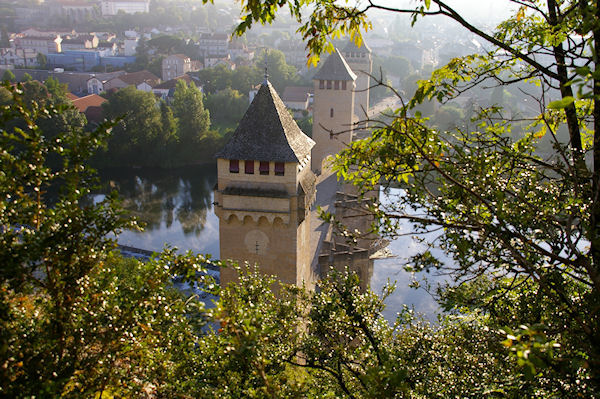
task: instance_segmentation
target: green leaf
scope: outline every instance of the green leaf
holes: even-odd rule
[[[548,106],[548,108],[557,110],[566,108],[567,107],[572,104],[575,100],[574,98],[570,96],[566,96],[560,100],[552,101]]]

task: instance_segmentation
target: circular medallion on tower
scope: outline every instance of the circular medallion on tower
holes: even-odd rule
[[[263,231],[259,230],[250,230],[246,235],[244,241],[248,252],[258,255],[265,255],[268,248],[269,243],[269,239],[267,235]]]

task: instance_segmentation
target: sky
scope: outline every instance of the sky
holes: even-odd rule
[[[472,20],[491,22],[498,22],[508,17],[517,7],[516,5],[508,0],[446,0],[446,4],[454,9],[461,14]],[[397,8],[414,6],[422,2],[415,0],[372,0],[374,4]]]

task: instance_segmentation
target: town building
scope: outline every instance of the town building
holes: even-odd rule
[[[118,72],[102,73],[84,74],[87,78],[86,85],[88,94],[99,94],[105,91],[104,86],[108,81],[121,75],[125,75],[125,71],[116,71]]]
[[[212,33],[208,34],[203,34],[201,35],[197,44],[198,46],[200,56],[206,58],[224,58],[228,56],[229,39],[227,34],[217,33]]]
[[[54,18],[61,17],[66,19],[71,22],[83,22],[92,18],[98,15],[97,3],[79,0],[47,0],[42,4],[43,11],[47,13],[46,15]]]
[[[121,11],[127,14],[144,13],[148,13],[150,1],[148,0],[101,0],[101,12],[103,16],[110,16],[118,14],[120,10]]]
[[[138,37],[130,38],[129,37],[124,39],[123,44],[123,55],[128,56],[135,56],[138,43],[139,39]]]
[[[72,104],[82,113],[86,116],[88,122],[100,123],[103,119],[102,106],[107,100],[104,98],[96,94],[91,94],[86,96],[78,98],[72,100]]]
[[[312,97],[313,87],[295,86],[287,86],[281,96],[282,100],[286,106],[286,107],[294,112],[294,117],[297,118],[304,116],[305,113],[308,113],[310,102]]]
[[[172,79],[185,74],[192,71],[192,63],[191,59],[183,54],[175,54],[165,57],[162,61],[162,80],[165,81]]]
[[[105,91],[124,88],[129,86],[133,86],[142,91],[151,92],[153,87],[160,83],[160,78],[148,71],[144,70],[142,71],[123,74],[109,80],[105,83],[103,85]]]
[[[38,66],[38,53],[31,49],[9,48],[0,49],[0,65],[3,65],[15,67],[31,67]]]
[[[176,87],[179,80],[186,82],[186,84],[195,83],[193,79],[187,74],[185,74],[161,83],[157,85],[152,88],[152,92],[158,97],[168,102],[173,98]]]
[[[27,35],[28,36],[18,35],[14,40],[15,47],[19,49],[28,49],[34,51],[36,54],[39,53],[46,55],[53,53],[59,53],[63,50],[61,46],[62,40],[60,35],[39,36]]]
[[[70,38],[64,38],[61,43],[62,51],[76,50],[89,49],[97,48],[99,43],[98,37],[94,34],[83,34]]]

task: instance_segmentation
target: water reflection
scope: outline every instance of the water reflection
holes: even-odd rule
[[[210,254],[215,258],[219,258],[219,224],[213,210],[213,187],[216,181],[216,171],[214,167],[203,165],[172,171],[151,171],[147,170],[111,171],[101,173],[102,189],[97,192],[97,199],[113,190],[117,190],[123,202],[124,207],[146,225],[144,232],[125,231],[118,238],[120,244],[159,252],[166,244],[177,247],[182,251],[191,250],[199,253]],[[421,280],[425,277],[435,284],[441,277],[421,273],[414,275],[403,270],[403,266],[409,257],[424,249],[424,244],[409,235],[414,230],[409,222],[400,225],[401,233],[407,234],[390,242],[388,247],[393,257],[363,260],[363,267],[358,271],[366,285],[370,283],[371,290],[379,293],[388,281],[396,282],[396,291],[386,300],[387,308],[384,315],[391,323],[405,304],[423,314],[433,321],[439,308],[434,299],[423,287],[416,289],[408,286],[414,279]],[[391,195],[402,195],[399,190],[392,190]],[[382,193],[381,198],[383,202],[390,199]]]
[[[210,166],[195,166],[173,171],[147,170],[105,171],[101,174],[102,188],[98,194],[106,194],[112,190],[117,190],[122,200],[122,206],[146,226],[143,232],[126,231],[119,236],[119,243],[150,250],[161,250],[166,244],[186,250],[211,254],[218,258],[218,222],[212,208],[212,189],[216,181],[216,169]]]
[[[377,293],[381,293],[386,284],[395,284],[395,291],[387,298],[384,316],[388,321],[393,322],[401,309],[405,305],[432,321],[436,320],[440,309],[433,295],[435,291],[436,285],[446,280],[447,276],[431,272],[424,272],[415,273],[407,272],[404,267],[412,257],[429,249],[433,255],[443,263],[448,264],[452,262],[442,251],[429,247],[425,242],[432,242],[439,236],[440,232],[433,232],[419,235],[417,239],[414,234],[417,230],[412,223],[405,220],[398,226],[397,237],[390,241],[387,249],[392,256],[375,260],[373,276],[371,282],[371,289]],[[380,199],[382,208],[386,207],[389,203],[397,201],[397,197],[405,194],[399,189],[390,189],[381,192]],[[419,212],[413,209],[411,213],[416,214]],[[418,281],[418,285],[412,284]]]

